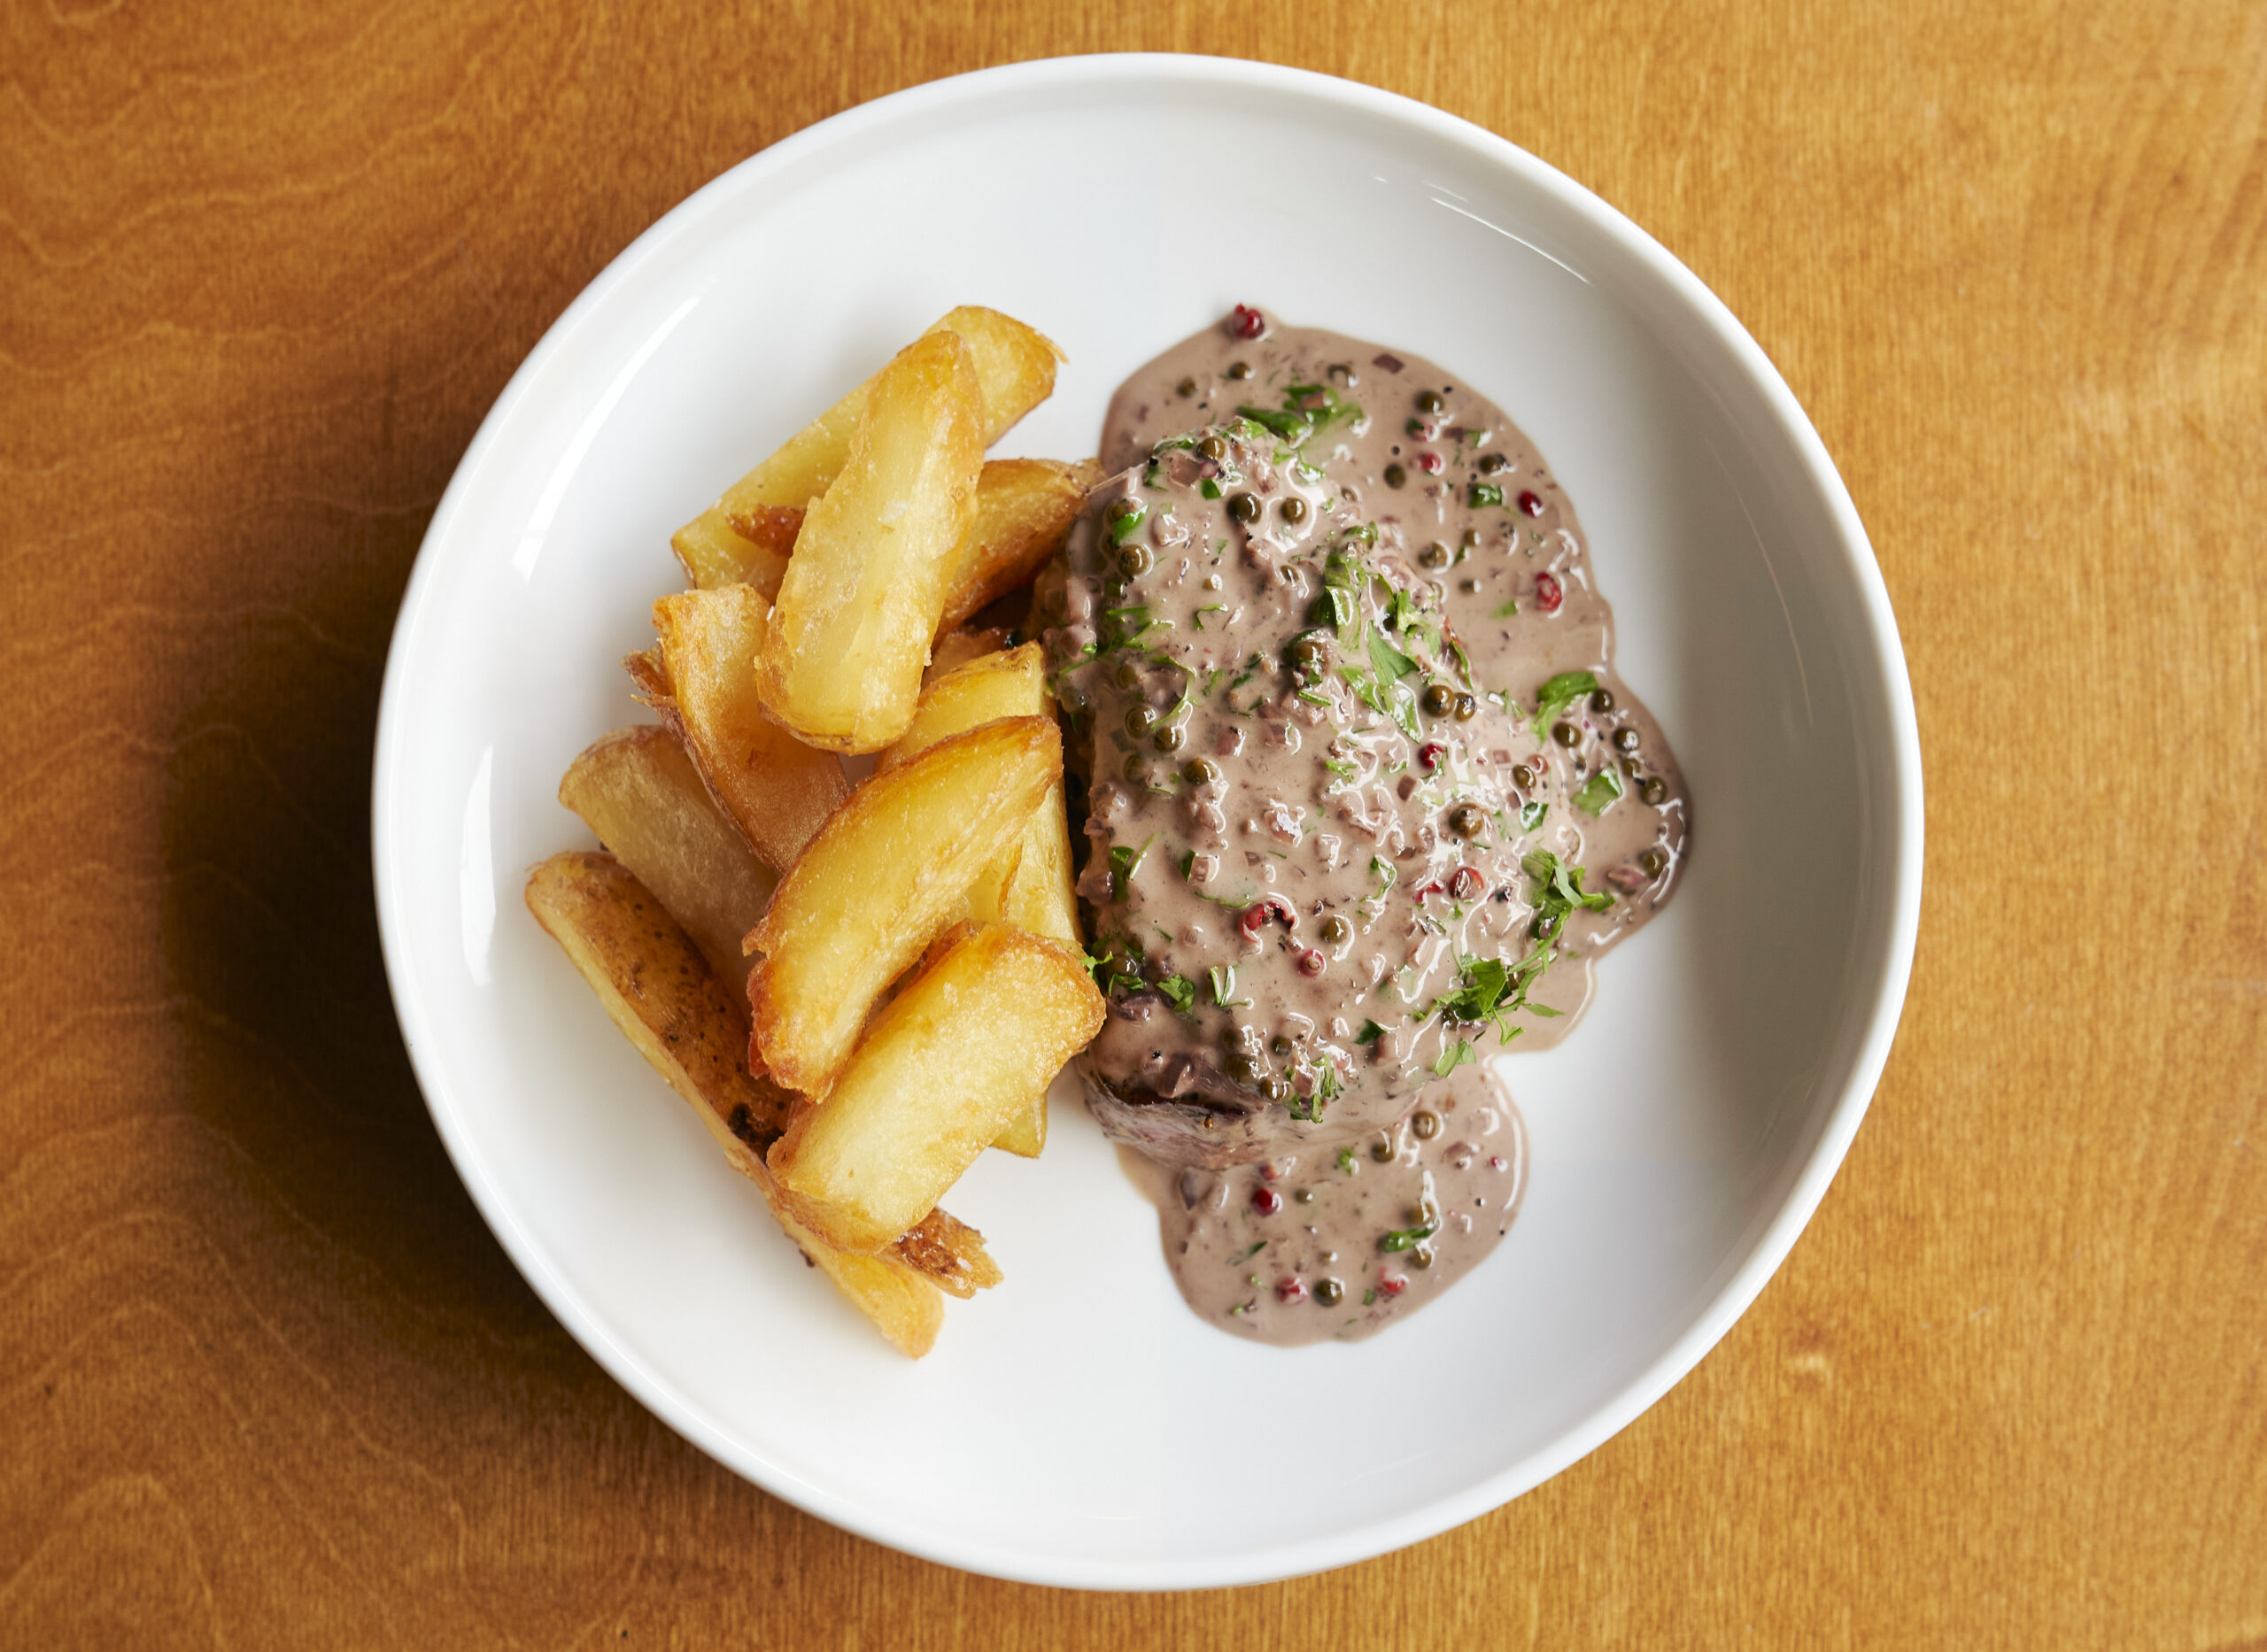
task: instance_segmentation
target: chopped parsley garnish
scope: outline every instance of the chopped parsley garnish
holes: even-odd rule
[[[1222,497],[1222,490],[1218,482],[1210,476],[1200,481],[1199,490],[1202,496],[1209,500],[1217,500]]]
[[[1356,1161],[1353,1148],[1350,1146],[1341,1148],[1335,1162],[1336,1167],[1342,1173],[1351,1174],[1356,1173]]]
[[[1474,482],[1469,486],[1468,503],[1473,508],[1498,507],[1504,504],[1503,488],[1497,484]]]
[[[1434,1223],[1389,1232],[1381,1238],[1379,1247],[1381,1251],[1391,1253],[1405,1252],[1438,1231],[1438,1223]]]
[[[1541,738],[1548,723],[1582,698],[1597,691],[1599,685],[1594,674],[1587,669],[1559,674],[1544,682],[1538,694],[1538,707],[1531,726],[1535,737]]]
[[[1149,629],[1171,628],[1172,621],[1153,618],[1147,606],[1134,605],[1105,610],[1103,616],[1111,628],[1102,637],[1101,646],[1103,652],[1111,652],[1134,645]]]
[[[1236,973],[1234,966],[1212,966],[1209,971],[1209,983],[1212,1001],[1221,1007],[1235,1007]]]
[[[1551,850],[1535,850],[1522,858],[1522,870],[1544,888],[1537,904],[1539,915],[1561,918],[1577,908],[1605,911],[1612,907],[1613,897],[1603,892],[1586,892],[1581,888],[1587,869],[1566,865]]]
[[[1109,853],[1110,896],[1113,901],[1123,900],[1132,876],[1141,863],[1154,839],[1154,836],[1137,849],[1123,845],[1113,846]]]
[[[1194,1007],[1195,987],[1194,983],[1176,973],[1159,977],[1155,985],[1178,1012],[1189,1013]]]
[[[1355,1039],[1357,1045],[1366,1046],[1373,1043],[1383,1035],[1384,1029],[1373,1020],[1366,1019]]]
[[[1341,627],[1350,624],[1357,615],[1353,593],[1346,588],[1327,584],[1317,598],[1312,616],[1316,623]]]
[[[1500,618],[1513,617],[1520,612],[1518,601],[1514,598],[1507,601],[1492,612],[1492,617]]]
[[[1229,1266],[1240,1266],[1265,1248],[1267,1241],[1263,1239],[1254,1243],[1237,1255],[1229,1259]]]
[[[1470,1042],[1459,1038],[1451,1045],[1444,1042],[1441,1055],[1431,1066],[1430,1070],[1437,1077],[1445,1077],[1462,1065],[1472,1061],[1475,1059]]]
[[[1600,816],[1624,796],[1625,788],[1620,775],[1610,767],[1602,768],[1590,777],[1575,794],[1572,800],[1575,806],[1594,817]]]
[[[1121,502],[1132,506],[1131,509],[1113,513],[1107,521],[1113,544],[1123,545],[1147,518],[1148,508],[1138,500],[1126,500]]]
[[[1540,825],[1548,814],[1548,805],[1539,800],[1531,799],[1521,804],[1520,807],[1520,818],[1522,830],[1531,832]]]
[[[1369,657],[1381,679],[1387,682],[1396,682],[1420,670],[1415,661],[1389,643],[1378,632],[1372,632],[1367,642]]]

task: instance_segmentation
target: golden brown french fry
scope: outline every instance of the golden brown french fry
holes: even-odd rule
[[[1011,459],[985,460],[979,475],[974,521],[955,559],[955,572],[940,626],[940,637],[991,602],[1028,583],[1061,544],[1083,502],[1085,488],[1072,479],[1072,467],[1053,459]],[[743,525],[752,544],[761,533],[761,553],[746,559],[747,583],[775,603],[805,513],[801,507],[766,506],[760,528],[752,519]],[[707,587],[733,583],[715,579],[700,583]]]
[[[1045,688],[1043,651],[1036,643],[977,658],[933,680],[925,688],[913,721],[899,741],[878,758],[878,770],[901,766],[940,740],[999,717],[1017,715],[1052,715],[1054,707]],[[1067,818],[1059,784],[1043,799],[1022,837],[1017,865],[1003,876],[997,912],[1002,920],[1071,944],[1080,945]]]
[[[975,629],[965,627],[942,634],[934,645],[932,660],[924,677],[924,691],[944,675],[980,656],[1002,651],[1007,645],[1007,629],[999,627]]]
[[[740,938],[761,915],[778,880],[714,799],[677,735],[666,727],[644,725],[619,730],[601,737],[576,758],[560,784],[559,800],[582,818],[618,861],[658,897],[662,906],[692,936],[716,976],[731,989],[742,988],[749,965],[740,953]]]
[[[902,767],[872,776],[837,811],[782,880],[763,918],[743,944],[765,954],[747,982],[759,1060],[781,1083],[809,1093],[819,1093],[847,1061],[869,1011],[886,987],[959,917],[979,877],[1017,842],[1030,814],[1061,775],[1061,737],[1051,720],[1026,717],[1001,720],[943,742]]]
[[[659,655],[632,656],[631,674],[644,699],[682,738],[705,783],[757,854],[776,869],[788,866],[850,790],[836,757],[804,745],[762,714],[754,663],[768,626],[766,603],[750,586],[736,585],[663,598],[654,606],[654,623],[661,638]]]
[[[1106,1010],[1079,953],[1011,925],[975,927],[876,1016],[855,1055],[820,1105],[801,1109],[768,1158],[784,1199],[807,1225],[841,1249],[867,1253],[888,1247],[928,1210],[977,1156],[1099,1030]]]
[[[808,512],[757,656],[757,680],[766,714],[809,744],[847,753],[875,752],[898,737],[910,719],[952,571],[952,557],[968,531],[981,458],[979,394],[967,349],[956,334],[929,334],[900,355],[873,382],[840,475]]]
[[[940,631],[956,628],[988,604],[1028,583],[1060,545],[1083,505],[1086,491],[1060,463],[1025,459],[986,461],[980,475],[975,523],[958,553],[955,573],[940,621]]]
[[[1067,467],[1067,474],[1082,490],[1089,491],[1105,478],[1098,459],[1090,458],[1072,462]]]
[[[899,1350],[917,1359],[930,1348],[942,1321],[942,1304],[929,1277],[897,1254],[847,1254],[823,1240],[785,1208],[762,1155],[785,1124],[793,1098],[747,1068],[737,1007],[690,938],[627,870],[607,855],[570,853],[554,856],[534,869],[526,888],[526,904],[601,1000],[610,1017],[658,1072],[689,1102],[735,1168],[754,1181],[791,1238]]]
[[[677,532],[671,543],[692,584],[703,588],[736,583],[753,583],[774,598],[803,512],[810,500],[824,494],[841,469],[875,379],[870,377],[725,492],[717,505]],[[1048,338],[1012,318],[983,307],[964,306],[950,312],[929,330],[954,332],[966,343],[980,387],[983,448],[991,445],[1051,391],[1062,353]]]

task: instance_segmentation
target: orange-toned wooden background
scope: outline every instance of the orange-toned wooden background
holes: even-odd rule
[[[0,24],[0,1646],[1224,1648],[2267,1646],[2267,10],[2255,0],[1708,4],[533,4],[522,0],[16,0]],[[1816,420],[1871,529],[1909,649],[1928,761],[1929,896],[1905,1026],[1870,1120],[1814,1224],[1752,1314],[1665,1402],[1593,1457],[1515,1505],[1418,1548],[1315,1579],[1190,1597],[1082,1597],[962,1576],[849,1538],[754,1491],[669,1433],[596,1370],[521,1284],[453,1177],[404,1061],[378,962],[365,845],[372,717],[393,611],[430,509],[492,396],[573,294],[658,213],[730,164],[825,114],[910,83],[1010,58],[1142,46],[1264,57],[1369,80],[1483,122],[1601,191],[1684,258],[1753,330]]]

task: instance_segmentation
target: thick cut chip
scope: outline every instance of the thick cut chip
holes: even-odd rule
[[[855,1253],[886,1249],[925,1215],[1002,1129],[1046,1090],[1062,1067],[1101,1027],[1106,1009],[1079,953],[1010,925],[984,925],[971,930],[878,1015],[853,1059],[819,1105],[801,1109],[769,1158],[784,1197],[799,1217],[833,1245]]]
[[[1072,467],[1057,461],[1027,459],[985,460],[978,477],[974,521],[955,559],[955,571],[940,624],[941,636],[990,603],[1028,583],[1060,545],[1084,500],[1086,487],[1072,479]],[[775,603],[806,513],[801,507],[765,507],[765,550],[748,560],[747,583]]]
[[[955,572],[940,621],[940,630],[956,627],[994,600],[1026,584],[1058,549],[1083,505],[1086,490],[1070,476],[1067,467],[1053,461],[1025,459],[987,461],[979,478],[977,512],[972,529],[958,552]]]
[[[911,717],[959,547],[970,527],[981,453],[980,399],[968,351],[956,335],[939,332],[916,342],[874,381],[841,472],[807,513],[761,646],[757,672],[765,713],[809,744],[847,753],[875,752],[896,738]]]
[[[645,725],[620,730],[601,737],[576,758],[560,784],[559,800],[581,817],[616,860],[659,898],[662,906],[691,935],[719,979],[736,990],[743,985],[749,965],[740,952],[740,938],[762,914],[777,879],[714,799],[677,736],[668,728]]]
[[[743,944],[765,954],[747,981],[759,1061],[782,1083],[808,1093],[819,1093],[848,1059],[863,1023],[880,995],[966,908],[970,890],[1016,844],[1031,813],[1061,776],[1061,738],[1051,720],[1024,717],[1002,720],[943,742],[909,764],[870,777],[832,816],[778,885],[764,917]]]
[[[1043,652],[1038,644],[1025,644],[1017,648],[976,658],[929,683],[904,736],[877,760],[884,772],[905,763],[941,740],[1000,717],[1053,714],[1054,706],[1045,687]],[[1078,921],[1067,816],[1059,784],[1039,805],[1020,841],[1016,866],[1004,871],[997,907],[1000,919],[1076,946],[1082,944]]]
[[[963,627],[940,635],[934,646],[932,660],[925,675],[924,688],[972,660],[1006,649],[1008,631],[1002,627],[979,628]]]
[[[600,998],[609,1015],[656,1070],[689,1102],[733,1166],[754,1183],[791,1238],[899,1350],[917,1359],[931,1347],[942,1320],[942,1304],[926,1271],[896,1254],[845,1254],[812,1231],[785,1207],[762,1154],[779,1136],[794,1099],[747,1067],[738,1008],[687,935],[663,911],[658,899],[609,855],[569,853],[555,856],[535,869],[526,889],[527,906]]]
[[[870,377],[727,491],[716,506],[674,535],[671,544],[693,585],[703,588],[738,583],[751,583],[774,597],[808,502],[824,494],[842,468],[875,379]],[[1041,334],[995,311],[968,305],[948,313],[929,332],[953,331],[965,342],[981,388],[981,446],[988,448],[1052,390],[1061,351]]]
[[[653,619],[661,640],[658,654],[632,655],[629,667],[645,700],[679,734],[708,787],[759,856],[776,870],[790,864],[850,790],[838,758],[804,745],[764,715],[757,686],[755,663],[768,625],[765,601],[751,587],[738,585],[662,598],[654,605]]]

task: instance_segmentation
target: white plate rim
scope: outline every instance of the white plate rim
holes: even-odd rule
[[[839,1527],[925,1560],[1006,1579],[1074,1588],[1152,1590],[1228,1586],[1312,1573],[1389,1553],[1458,1526],[1516,1498],[1589,1455],[1652,1406],[1715,1347],[1776,1272],[1816,1209],[1863,1121],[1892,1045],[1910,976],[1919,928],[1923,841],[1921,749],[1909,675],[1890,598],[1855,506],[1820,436],[1776,367],[1721,299],[1644,230],[1583,186],[1486,128],[1401,95],[1316,72],[1242,59],[1165,53],[1119,53],[1048,58],[987,68],[915,86],[839,112],[766,148],[713,179],[651,225],[581,291],[523,359],[484,418],[435,510],[402,598],[383,674],[372,769],[373,880],[386,976],[411,1063],[445,1149],[482,1215],[522,1276],[577,1342],[650,1412],[712,1457],[772,1494]],[[1214,1560],[1062,1562],[945,1537],[794,1477],[708,1423],[668,1382],[617,1341],[576,1290],[548,1264],[474,1153],[447,1074],[437,1062],[405,930],[402,868],[393,823],[403,737],[400,703],[439,563],[427,550],[445,543],[507,429],[552,360],[570,348],[584,323],[697,220],[824,148],[952,104],[1103,81],[1177,82],[1235,91],[1297,94],[1396,122],[1497,166],[1584,219],[1688,310],[1758,390],[1836,526],[1836,548],[1862,610],[1890,725],[1891,799],[1877,822],[1892,891],[1886,946],[1849,1075],[1780,1208],[1702,1314],[1659,1358],[1547,1446],[1476,1484],[1420,1509],[1301,1541]]]

